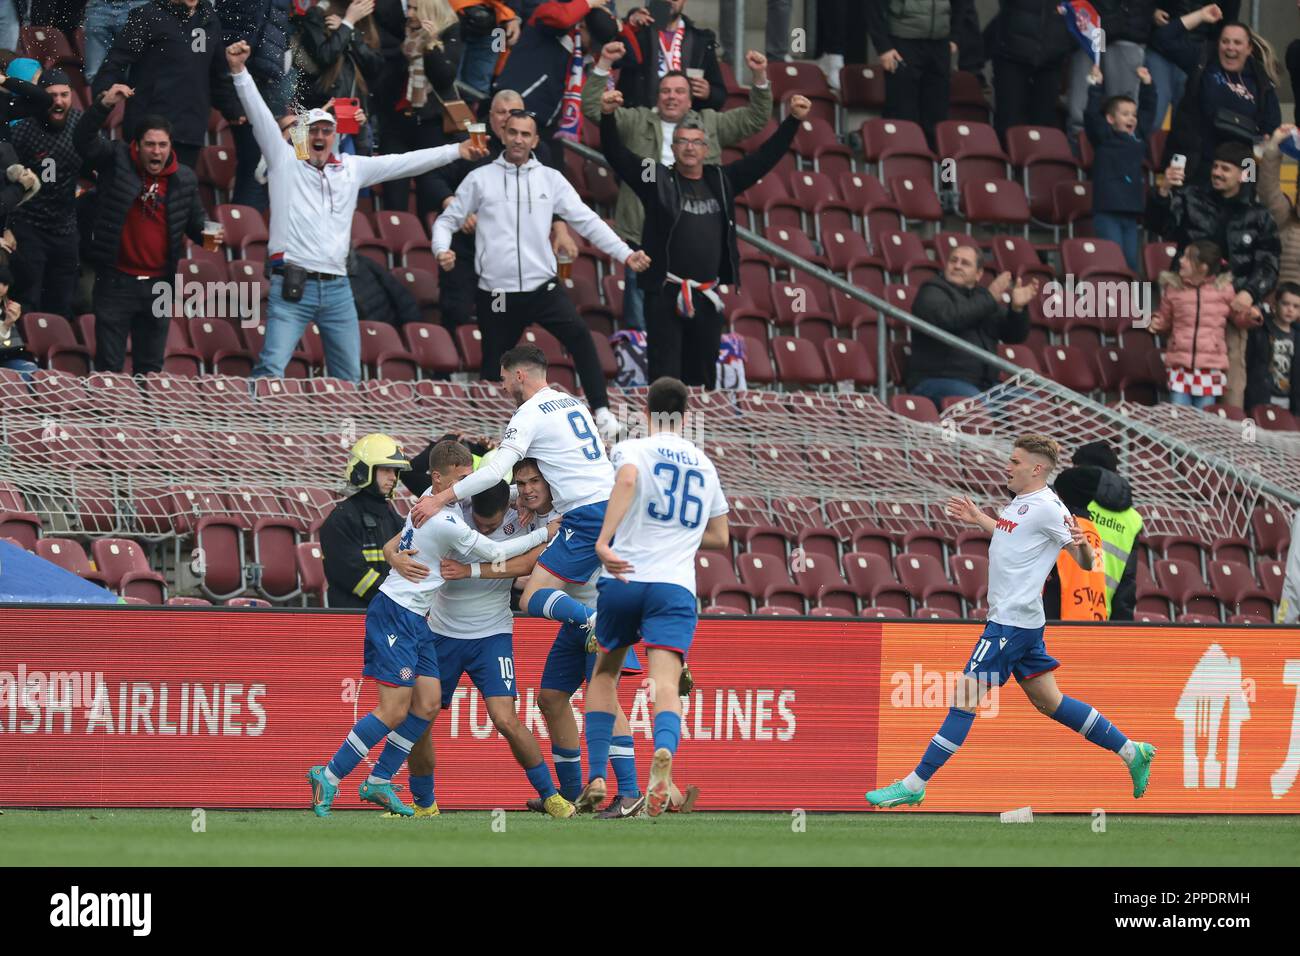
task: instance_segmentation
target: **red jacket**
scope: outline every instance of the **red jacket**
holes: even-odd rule
[[[1225,332],[1231,314],[1229,306],[1236,294],[1232,284],[1232,276],[1224,271],[1215,281],[1188,288],[1176,272],[1163,272],[1159,279],[1162,292],[1161,304],[1151,323],[1151,333],[1169,333],[1165,361],[1166,367],[1208,370],[1227,370],[1229,365]],[[1244,328],[1250,324],[1248,318],[1232,320]]]

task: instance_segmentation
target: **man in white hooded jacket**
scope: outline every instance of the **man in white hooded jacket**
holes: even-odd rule
[[[523,110],[514,110],[504,125],[503,151],[496,160],[473,170],[465,177],[451,202],[434,223],[432,249],[444,271],[454,268],[456,254],[450,249],[452,234],[468,221],[474,222],[477,282],[476,313],[482,338],[483,370],[497,370],[501,356],[517,343],[525,327],[534,322],[555,335],[573,357],[581,384],[601,436],[609,441],[617,437],[620,427],[609,409],[605,380],[590,332],[556,278],[557,264],[549,237],[553,216],[559,216],[597,247],[637,273],[651,263],[646,253],[632,250],[581,199],[559,171],[540,163],[531,153],[539,140],[536,117]]]
[[[252,377],[281,377],[308,324],[314,321],[320,329],[329,376],[359,382],[361,353],[359,325],[346,268],[358,190],[382,182],[415,176],[462,158],[475,159],[487,153],[468,142],[386,156],[335,155],[335,118],[325,110],[315,109],[307,115],[309,159],[298,160],[293,144],[285,140],[277,120],[263,100],[245,66],[251,49],[241,40],[227,47],[227,57],[235,88],[267,164],[271,219],[267,259],[271,277],[266,340]]]

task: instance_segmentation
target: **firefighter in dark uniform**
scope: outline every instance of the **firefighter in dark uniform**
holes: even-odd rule
[[[328,586],[328,603],[331,608],[366,608],[387,575],[389,567],[383,555],[383,546],[402,529],[404,522],[389,502],[396,487],[399,472],[409,470],[411,465],[394,439],[384,434],[369,434],[353,445],[345,479],[355,491],[336,506],[320,527],[319,536]]]

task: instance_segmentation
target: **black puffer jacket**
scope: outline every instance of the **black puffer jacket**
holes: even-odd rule
[[[384,69],[384,59],[381,50],[366,43],[363,33],[344,24],[332,33],[328,30],[320,7],[313,7],[298,23],[298,64],[301,70],[299,81],[301,100],[304,108],[320,107],[333,97],[358,97],[366,104],[369,92],[374,89]],[[326,84],[326,78],[340,57],[343,63],[331,83]]]
[[[999,342],[1018,343],[1026,340],[1029,330],[1029,317],[1026,311],[1011,311],[996,301],[986,289],[978,286],[968,289],[957,286],[941,277],[926,282],[918,292],[912,308],[914,315],[991,353]],[[909,389],[926,378],[950,378],[968,381],[984,390],[997,382],[997,371],[978,358],[954,349],[914,329],[907,381]]]
[[[1057,10],[1059,0],[999,0],[999,13],[991,31],[989,55],[992,59],[1013,61],[1034,67],[1047,66],[1061,61],[1073,50],[1074,46],[1063,17]]]
[[[182,2],[155,0],[131,10],[94,82],[93,93],[96,99],[114,83],[124,83],[132,87],[135,93],[126,103],[123,128],[132,137],[141,118],[154,113],[166,117],[173,125],[173,143],[194,146],[204,143],[211,106],[217,108],[231,123],[243,116],[243,109],[235,93],[225,55],[222,23],[209,0],[200,0],[192,15]]]
[[[223,45],[227,46],[240,40],[248,42],[252,51],[246,65],[256,78],[263,80],[275,80],[283,77],[285,66],[285,54],[289,47],[291,37],[289,21],[292,0],[214,0],[223,28]]]
[[[112,267],[118,259],[120,239],[129,210],[142,192],[141,176],[131,156],[130,145],[127,141],[106,139],[98,134],[111,112],[97,100],[79,121],[74,134],[74,142],[78,151],[97,172],[97,201],[87,253],[89,259],[97,265]],[[168,180],[165,200],[170,253],[167,276],[174,273],[176,263],[184,254],[184,237],[201,244],[205,214],[199,194],[196,173],[180,164]]]
[[[654,28],[651,24],[638,31],[626,26],[618,38],[624,42],[629,54],[623,58],[617,87],[624,95],[627,107],[653,107],[657,104],[659,80],[658,66],[659,46]],[[702,99],[692,98],[692,110],[708,109],[721,110],[726,100],[725,82],[719,64],[716,35],[711,31],[696,26],[689,17],[682,15],[684,27],[681,54],[682,70],[699,68],[704,71],[704,78],[709,84],[709,95]]]
[[[1255,302],[1260,302],[1272,291],[1278,280],[1281,247],[1276,224],[1268,210],[1255,200],[1253,187],[1244,183],[1238,195],[1228,200],[1208,186],[1194,185],[1173,189],[1167,198],[1153,190],[1148,201],[1145,220],[1147,228],[1179,246],[1178,256],[1189,242],[1204,239],[1213,240],[1225,254],[1235,290],[1248,290]]]
[[[396,326],[421,321],[418,303],[408,290],[386,269],[366,256],[354,253],[349,254],[348,269],[351,289],[359,320],[381,322]]]

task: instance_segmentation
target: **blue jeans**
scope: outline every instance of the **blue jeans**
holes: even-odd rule
[[[17,0],[0,0],[0,49],[16,50],[20,34],[20,23],[17,8]]]
[[[1171,107],[1176,108],[1183,95],[1187,78],[1186,73],[1148,45],[1144,64],[1151,74],[1156,94],[1156,106],[1153,124],[1147,132],[1147,136],[1161,127],[1167,111]]]
[[[30,360],[21,358],[15,358],[2,361],[0,361],[0,368],[3,368],[19,372],[23,379],[30,384],[32,381],[32,373],[38,371],[39,367],[36,363]]]
[[[462,58],[456,79],[460,83],[486,96],[491,88],[494,70],[498,55],[492,48],[492,35],[483,37],[467,38],[462,40],[463,48]]]
[[[1206,396],[1194,396],[1187,393],[1179,392],[1170,392],[1170,400],[1172,404],[1183,406],[1191,406],[1199,409],[1218,402],[1223,396],[1204,395]]]
[[[1139,271],[1138,233],[1137,215],[1094,212],[1093,217],[1094,232],[1098,238],[1116,242],[1122,250],[1129,268],[1135,272]]]
[[[346,276],[331,280],[307,279],[301,300],[292,304],[282,298],[283,275],[273,274],[271,278],[266,339],[252,377],[283,377],[285,369],[309,323],[315,322],[320,330],[328,376],[356,382],[360,380],[360,361],[361,349],[358,319],[349,281]]]
[[[942,402],[944,398],[951,396],[959,396],[964,399],[980,395],[983,390],[974,384],[964,380],[945,378],[928,378],[921,381],[911,390],[911,394],[927,398],[932,401],[937,411],[941,411]]]
[[[90,83],[104,61],[117,36],[125,26],[127,16],[131,10],[150,0],[119,0],[112,2],[105,0],[90,0],[86,7],[84,24],[85,44],[84,77]],[[0,47],[13,48],[11,44],[0,42]],[[7,0],[0,0],[1,7]],[[4,19],[0,13],[0,23]]]
[[[645,330],[644,299],[644,293],[637,284],[636,273],[630,270],[625,270],[623,300],[623,313],[620,328],[641,331]]]

